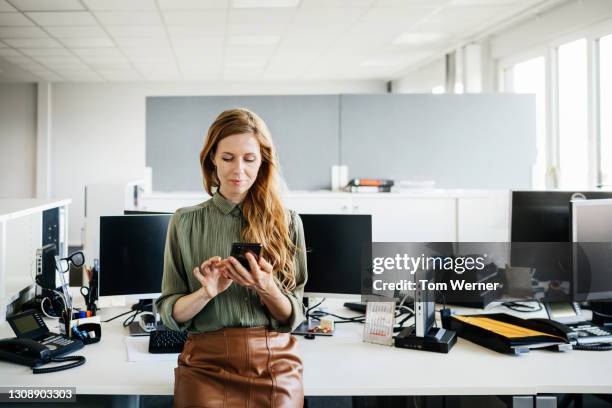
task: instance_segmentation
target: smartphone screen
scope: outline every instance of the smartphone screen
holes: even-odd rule
[[[246,257],[246,253],[251,252],[254,256],[257,261],[261,251],[261,244],[257,243],[233,243],[230,255],[237,259],[245,269],[250,270],[251,268],[248,261]]]

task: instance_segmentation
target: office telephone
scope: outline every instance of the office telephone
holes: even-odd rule
[[[50,332],[40,315],[34,311],[29,311],[6,318],[17,337],[0,340],[0,359],[32,367],[35,374],[59,371],[82,365],[86,361],[84,356],[61,356],[82,348],[83,342],[77,339],[71,339],[62,335]],[[64,362],[69,360],[70,363],[60,366],[45,368],[38,367],[51,362]]]
[[[587,322],[568,324],[567,325],[554,320],[537,318],[528,320],[533,326],[531,328],[536,329],[565,338],[571,344],[573,349],[581,350],[604,351],[612,350],[612,331],[604,327],[601,327]]]

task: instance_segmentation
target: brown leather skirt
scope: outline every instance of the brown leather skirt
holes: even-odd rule
[[[227,328],[213,332],[197,334],[190,334],[183,350],[178,359],[178,366],[175,370],[174,401],[176,407],[250,407],[302,407],[304,398],[302,378],[303,368],[297,339],[288,333],[280,333],[268,330],[264,327],[252,328]]]

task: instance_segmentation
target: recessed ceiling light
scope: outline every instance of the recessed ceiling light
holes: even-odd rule
[[[293,8],[298,6],[301,0],[233,0],[232,5],[233,8]]]
[[[405,32],[398,36],[393,42],[394,44],[401,45],[420,45],[429,44],[437,41],[443,38],[443,34],[436,32]]]

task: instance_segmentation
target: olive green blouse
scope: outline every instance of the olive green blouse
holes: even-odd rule
[[[302,301],[304,286],[307,279],[306,253],[303,226],[298,214],[290,209],[290,229],[291,237],[298,249],[295,259],[296,269],[296,288],[286,295],[292,305],[292,312],[288,322],[281,324],[271,315],[254,290],[246,288],[234,282],[225,290],[209,301],[203,309],[189,321],[177,323],[172,316],[173,306],[179,298],[198,289],[202,286],[192,273],[194,268],[213,256],[228,257],[233,242],[241,242],[240,232],[245,221],[240,207],[216,192],[211,199],[195,206],[182,208],[176,211],[171,218],[168,229],[164,258],[164,265],[161,295],[155,302],[164,324],[172,330],[199,332],[215,331],[225,327],[244,327],[265,326],[280,332],[289,332],[296,328],[304,319],[304,307]]]

